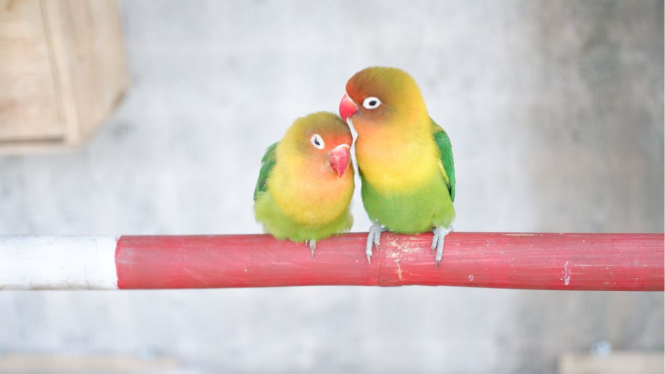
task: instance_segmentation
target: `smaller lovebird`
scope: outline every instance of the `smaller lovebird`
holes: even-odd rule
[[[326,112],[317,112],[295,120],[284,136],[282,140],[268,147],[262,159],[262,165],[254,193],[254,208],[256,220],[261,223],[266,231],[278,239],[286,239],[296,242],[304,242],[308,244],[313,258],[317,241],[350,230],[353,220],[350,210],[350,203],[354,189],[354,172],[350,162],[350,149],[353,139],[349,126],[335,114]]]
[[[358,135],[356,141],[356,159],[362,183],[362,198],[364,206],[373,224],[369,232],[366,247],[366,254],[369,262],[374,244],[379,249],[381,232],[387,230],[398,233],[415,234],[433,230],[432,252],[436,247],[436,266],[441,261],[445,237],[452,229],[451,223],[455,217],[453,203],[455,196],[455,173],[451,143],[447,133],[430,118],[420,90],[412,77],[400,69],[385,67],[371,67],[360,71],[351,77],[346,84],[346,92],[340,104],[339,110],[341,117],[356,129]]]

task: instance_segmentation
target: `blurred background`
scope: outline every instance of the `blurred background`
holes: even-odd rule
[[[262,232],[253,215],[253,191],[264,149],[281,137],[295,118],[321,109],[336,112],[348,77],[364,67],[381,64],[406,69],[420,84],[431,116],[448,132],[453,144],[457,176],[456,231],[629,232],[662,232],[664,223],[663,1],[277,1],[120,1],[118,3],[130,83],[123,100],[89,139],[72,151],[6,153],[0,156],[0,235],[224,234]],[[568,353],[602,349],[662,353],[664,346],[664,293],[518,291],[484,289],[409,287],[386,289],[356,287],[307,287],[293,288],[180,291],[0,292],[0,360],[15,354],[136,358],[143,362],[164,360],[177,372],[345,373],[350,372],[421,373],[564,373],[560,359]],[[357,193],[353,201],[354,231],[367,231],[369,223]]]

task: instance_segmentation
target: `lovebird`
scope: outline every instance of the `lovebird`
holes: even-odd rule
[[[349,126],[335,114],[326,112],[317,112],[295,120],[282,139],[267,148],[254,192],[254,209],[256,220],[261,223],[266,231],[278,239],[285,239],[308,244],[313,258],[317,241],[349,230],[354,222],[349,208],[354,189],[354,171],[351,165],[350,150],[353,140]]]
[[[347,81],[346,90],[339,107],[340,116],[357,131],[355,151],[361,182],[362,199],[365,209],[373,223],[369,231],[366,247],[367,258],[369,262],[374,244],[379,249],[381,232],[387,230],[398,233],[415,234],[433,230],[432,252],[436,248],[436,263],[437,269],[442,256],[445,236],[452,231],[452,222],[456,216],[453,204],[455,196],[455,173],[451,143],[447,133],[430,118],[420,90],[415,81],[410,75],[400,69],[385,67],[370,67],[358,72]]]

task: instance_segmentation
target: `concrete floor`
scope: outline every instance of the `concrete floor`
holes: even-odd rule
[[[457,231],[662,232],[664,223],[663,44],[663,1],[589,1],[577,2],[523,1],[328,1],[318,2],[265,0],[250,2],[214,1],[126,1],[121,4],[133,85],[121,106],[89,144],[79,151],[63,154],[0,157],[0,234],[211,234],[260,232],[252,213],[252,194],[264,148],[281,137],[294,118],[318,110],[336,111],[346,80],[358,69],[377,64],[406,68],[419,82],[432,117],[447,130],[454,144],[457,181]],[[190,372],[338,373],[343,372],[426,373],[555,373],[558,354],[588,349],[594,340],[605,339],[621,350],[664,350],[663,293],[554,292],[412,287],[391,289],[314,287],[274,289],[135,292],[0,292],[0,351],[173,356]],[[354,231],[365,231],[370,224],[356,195]]]

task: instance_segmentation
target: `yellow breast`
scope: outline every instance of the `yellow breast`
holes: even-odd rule
[[[431,135],[426,133],[429,137],[414,137],[406,138],[395,136],[391,134],[371,134],[371,136],[359,136],[356,142],[356,156],[359,168],[364,179],[375,189],[380,192],[399,192],[411,190],[430,180],[435,173],[440,173],[441,169],[438,149]]]
[[[284,213],[295,221],[305,225],[323,225],[332,222],[340,217],[346,210],[352,198],[354,186],[353,177],[353,168],[349,167],[343,176],[339,177],[335,175],[318,175],[318,173],[309,173],[305,170],[294,171],[281,168],[277,165],[270,177],[268,191]]]

